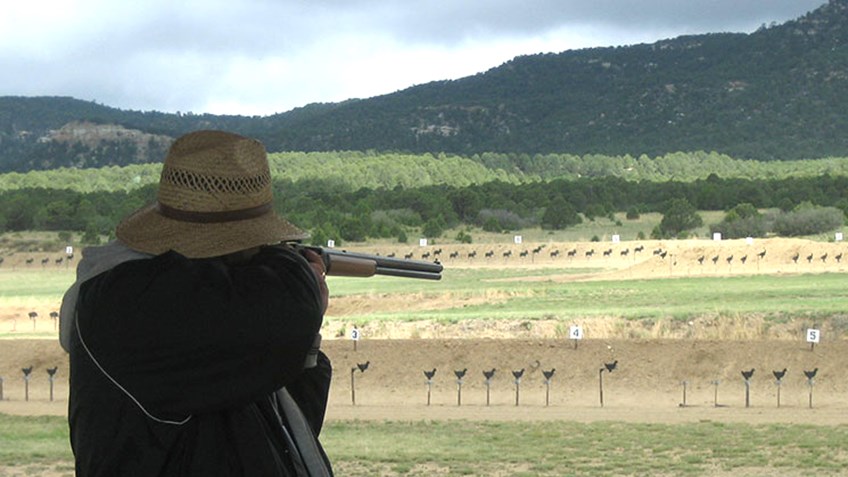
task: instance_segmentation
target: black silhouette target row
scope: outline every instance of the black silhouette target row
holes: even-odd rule
[[[604,407],[604,388],[603,383],[604,373],[610,374],[617,369],[619,361],[615,360],[611,362],[606,362],[598,369],[599,401],[600,406]],[[466,381],[468,373],[468,368],[453,370],[454,381],[456,385],[456,406],[462,406],[462,386]],[[482,370],[486,395],[486,406],[491,405],[491,389],[497,372],[496,368]],[[432,401],[432,388],[439,369],[435,368],[422,370],[427,385],[426,404],[430,405]],[[546,369],[541,370],[545,386],[545,406],[549,406],[550,402],[551,385],[557,368]],[[745,387],[745,407],[750,407],[750,389],[755,371],[755,368],[740,371]],[[515,405],[520,406],[520,389],[521,381],[525,374],[525,368],[511,371],[515,393]],[[364,373],[370,365],[370,361],[366,361],[351,368],[351,394],[352,404],[356,405],[355,392],[355,376],[356,372]],[[814,379],[818,372],[818,368],[803,371],[809,391],[809,407],[813,408],[813,393]],[[781,388],[788,369],[772,371],[777,389],[777,407],[781,407]],[[715,387],[714,402],[715,407],[722,407],[718,400],[718,388],[721,381],[715,379],[710,383]],[[682,381],[683,389],[683,402],[678,406],[683,407],[688,406],[686,394],[689,381]]]
[[[34,366],[30,366],[21,368],[23,382],[24,384],[24,400],[29,402],[30,395],[29,388],[29,384],[33,377]],[[54,401],[54,383],[57,375],[58,367],[46,368],[49,382],[49,397],[50,401]],[[4,391],[4,378],[0,375],[0,401],[5,400]]]
[[[600,406],[604,407],[604,373],[610,374],[618,368],[619,360],[606,362],[598,369],[599,401]],[[352,367],[350,372],[351,402],[356,406],[356,385],[355,378],[357,374],[363,374],[369,369],[370,360]],[[466,380],[468,368],[453,370],[454,381],[456,385],[456,402],[458,406],[462,406],[462,387]],[[496,368],[482,370],[486,392],[486,406],[491,404],[491,389],[497,372]],[[745,388],[745,407],[750,407],[750,390],[756,369],[740,370]],[[813,390],[819,367],[811,370],[803,370],[808,390],[809,407],[813,408]],[[545,386],[545,407],[550,404],[551,385],[556,372],[555,368],[541,370]],[[520,387],[522,379],[525,375],[525,368],[511,371],[515,394],[515,406],[520,405]],[[781,407],[781,390],[788,368],[772,371],[777,392],[777,407]],[[426,379],[427,390],[426,401],[427,405],[431,405],[432,387],[438,371],[435,367],[428,370],[423,370],[423,374]],[[33,376],[33,366],[21,368],[24,387],[24,400],[29,401],[29,384]],[[54,383],[59,367],[46,368],[50,387],[49,401],[54,401]],[[721,380],[714,380],[710,382],[714,387],[714,407],[722,407],[718,398],[718,390]],[[683,391],[683,402],[679,405],[683,407],[687,406],[687,394],[688,381],[682,381]],[[0,375],[0,401],[5,400],[3,387],[4,379]]]
[[[36,331],[37,327],[37,322],[40,317],[39,313],[34,310],[27,312],[28,319],[32,322],[33,330]],[[49,316],[53,323],[54,331],[58,331],[59,317],[59,313],[56,311],[51,311],[48,316]],[[18,331],[18,324],[17,320],[14,316],[11,320],[12,322],[12,327],[10,331],[14,332]]]
[[[645,251],[645,246],[641,244],[632,248],[628,245],[621,247],[581,247],[575,246],[565,250],[565,254],[558,248],[549,249],[545,254],[551,259],[555,259],[561,256],[570,259],[581,257],[588,259],[598,256],[607,257],[624,257],[631,256],[636,257]],[[464,259],[473,260],[479,257],[486,259],[502,258],[507,259],[516,255],[520,258],[532,258],[542,254],[547,244],[543,244],[533,248],[515,247],[502,251],[496,252],[494,248],[484,249],[480,254],[476,248],[461,254],[458,250],[450,252],[448,256],[448,260]],[[797,250],[787,255],[769,256],[780,263],[805,261],[810,264],[815,261],[840,263],[844,255],[843,251],[836,252],[817,250]],[[718,252],[698,256],[697,260],[701,265],[710,260],[715,265],[721,260],[729,264],[737,261],[743,264],[752,259],[759,261],[766,260],[767,249],[760,249],[753,253],[729,254],[722,255]],[[442,253],[441,247],[432,250],[387,253],[387,257],[403,256],[404,258],[439,259]],[[665,259],[669,254],[669,250],[660,247],[649,251],[653,255]]]
[[[63,264],[67,265],[73,260],[74,256],[72,253],[61,257],[56,258],[46,257],[41,258],[38,262],[42,267],[42,268],[50,264],[51,262],[58,266]],[[24,262],[27,267],[32,266],[36,264],[36,257],[27,257]],[[3,257],[0,257],[0,266],[5,261]]]

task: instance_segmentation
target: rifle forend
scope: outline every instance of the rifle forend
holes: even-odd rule
[[[375,275],[383,275],[412,278],[435,280],[440,280],[443,267],[438,261],[431,262],[407,259],[401,259],[381,256],[298,244],[294,244],[295,249],[309,249],[319,254],[323,259],[327,276],[369,277]]]

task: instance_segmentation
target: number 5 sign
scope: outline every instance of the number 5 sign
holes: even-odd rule
[[[820,334],[821,336],[820,330],[816,329],[807,329],[806,337],[806,341],[811,344],[811,351],[813,351],[815,344],[819,343],[820,339]]]

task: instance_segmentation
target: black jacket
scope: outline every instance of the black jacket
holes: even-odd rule
[[[71,442],[78,476],[295,476],[273,392],[284,386],[301,408],[316,437],[323,421],[331,375],[330,361],[319,351],[318,365],[304,370],[304,363],[322,322],[317,284],[304,258],[286,249],[267,247],[245,264],[231,265],[220,259],[188,259],[174,251],[149,259],[126,262],[81,284],[77,305],[77,334],[72,336],[69,417]]]

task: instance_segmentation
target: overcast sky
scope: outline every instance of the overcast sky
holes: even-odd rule
[[[590,47],[648,43],[685,34],[716,32],[751,32],[763,24],[792,20],[826,3],[820,0],[226,0],[12,0],[0,8],[0,95],[30,96],[51,95],[69,96],[123,109],[224,114],[264,115],[287,111],[314,102],[331,102],[381,95],[436,80],[460,78],[493,68],[519,55],[563,51]]]

